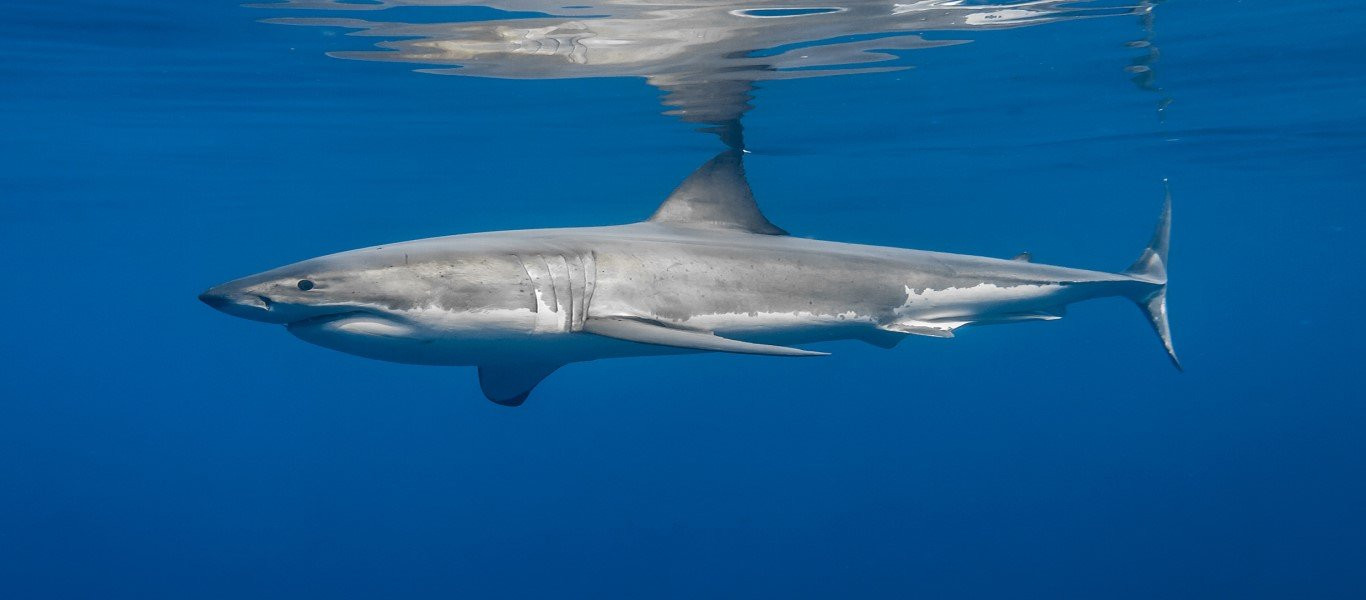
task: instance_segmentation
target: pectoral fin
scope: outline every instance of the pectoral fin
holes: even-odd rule
[[[584,331],[606,337],[634,342],[700,350],[778,356],[823,356],[829,354],[788,347],[745,342],[718,336],[712,333],[678,329],[652,322],[620,317],[591,318],[585,322]]]
[[[542,380],[562,365],[556,364],[530,363],[496,363],[479,366],[478,373],[482,391],[491,402],[506,406],[520,406],[532,391]]]

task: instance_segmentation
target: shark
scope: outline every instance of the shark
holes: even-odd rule
[[[280,326],[306,342],[365,358],[411,364],[477,367],[480,386],[487,399],[505,406],[520,406],[539,383],[563,365],[609,358],[713,352],[808,358],[827,354],[802,346],[836,340],[860,340],[888,349],[912,335],[952,339],[963,327],[1060,319],[1069,304],[1102,297],[1128,297],[1142,310],[1174,366],[1181,368],[1171,339],[1166,304],[1171,198],[1169,190],[1151,242],[1128,269],[1114,273],[1040,264],[1024,254],[1008,259],[826,241],[790,236],[761,213],[744,172],[742,151],[724,150],[688,176],[646,221],[620,225],[470,233],[375,246],[309,259],[211,287],[198,298],[228,315]]]

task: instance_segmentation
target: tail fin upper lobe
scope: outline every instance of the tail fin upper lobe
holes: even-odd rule
[[[1171,217],[1171,194],[1168,186],[1163,210],[1150,243],[1138,260],[1123,273],[1150,285],[1139,289],[1130,297],[1145,314],[1161,341],[1174,366],[1179,370],[1183,370],[1172,344],[1166,306],[1167,271]]]

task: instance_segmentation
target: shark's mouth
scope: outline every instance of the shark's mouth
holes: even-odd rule
[[[297,328],[301,329],[318,326],[346,319],[370,314],[365,311],[357,310],[347,311],[314,316],[290,322],[284,325],[288,329],[293,330]]]
[[[290,323],[285,326],[293,334],[308,341],[326,345],[344,338],[356,339],[358,338],[417,341],[415,328],[408,323],[369,311],[359,310],[353,310],[305,318]]]

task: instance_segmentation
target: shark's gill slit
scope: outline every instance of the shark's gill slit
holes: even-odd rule
[[[576,255],[565,256],[570,295],[569,326],[570,331],[576,331],[581,328],[582,310],[582,288],[583,280],[581,259]]]
[[[537,255],[547,275],[549,285],[546,288],[546,292],[549,296],[549,301],[545,303],[552,312],[558,312],[559,308],[559,301],[555,283],[554,273],[549,262],[544,255]]]
[[[572,331],[575,323],[575,293],[573,273],[568,258],[562,254],[557,256],[564,271],[564,276],[566,291],[564,309],[564,329],[567,331]]]
[[[535,278],[532,274],[525,261],[520,255],[516,254],[510,255],[515,259],[522,268],[527,277],[532,289],[533,300],[530,311],[534,314],[539,313],[539,301],[537,297],[539,293]]]
[[[586,322],[590,315],[589,310],[591,302],[596,286],[596,255],[591,251],[581,256],[581,263],[584,275],[584,284],[581,314],[580,327]]]

